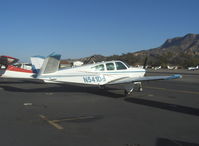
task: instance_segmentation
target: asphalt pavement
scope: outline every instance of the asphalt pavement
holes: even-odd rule
[[[183,74],[183,79],[168,81],[156,81],[143,83],[144,92],[134,92],[131,96],[125,97],[122,90],[104,90],[92,87],[50,84],[45,84],[39,81],[18,79],[0,79],[0,142],[2,146],[199,146],[199,74],[195,73],[188,73]],[[156,75],[171,74],[166,72],[149,72],[148,75]]]

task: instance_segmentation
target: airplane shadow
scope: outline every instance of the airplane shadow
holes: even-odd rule
[[[148,100],[144,99],[132,98],[125,98],[124,100],[131,103],[143,105],[157,108],[166,110],[173,111],[181,113],[186,114],[197,116],[199,116],[199,109],[197,108],[189,107],[175,104],[165,103],[157,101]]]
[[[53,93],[60,92],[79,92],[88,93],[96,95],[104,96],[114,98],[123,98],[125,96],[122,91],[118,93],[119,92],[115,93],[115,90],[110,89],[101,89],[97,87],[78,86],[73,85],[59,84],[50,84],[50,86],[44,83],[38,83],[37,82],[38,86],[37,88],[33,87],[30,89],[28,89],[20,87],[21,88],[17,87],[8,85],[1,85],[0,83],[0,87],[7,91],[14,92],[34,93],[42,93],[49,92]],[[26,82],[25,83],[26,85]]]
[[[23,83],[30,84],[41,84],[44,82],[41,80],[27,79],[18,79],[12,78],[8,79],[4,78],[0,78],[0,84],[7,84],[5,85],[12,84],[25,84]]]
[[[173,140],[165,138],[158,138],[156,142],[156,146],[199,146],[199,144],[188,142],[176,140]]]

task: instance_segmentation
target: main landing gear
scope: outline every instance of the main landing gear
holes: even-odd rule
[[[141,82],[135,82],[130,84],[129,84],[124,87],[124,92],[125,96],[129,95],[134,91],[140,92],[143,91],[143,90]]]

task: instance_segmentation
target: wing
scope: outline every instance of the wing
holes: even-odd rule
[[[167,76],[149,76],[139,77],[133,78],[129,77],[125,78],[121,78],[107,83],[108,84],[118,84],[129,83],[134,82],[147,81],[162,80],[168,80],[182,78],[182,75],[176,74],[177,75]]]
[[[0,56],[0,65],[7,65],[5,66],[10,65],[15,63],[19,60],[18,59],[13,57],[7,56]]]

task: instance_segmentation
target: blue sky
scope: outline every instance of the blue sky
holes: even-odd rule
[[[46,56],[52,52],[61,53],[63,57],[61,58],[76,58],[89,56],[95,54],[101,54],[106,56],[115,54],[119,54],[138,51],[139,50],[154,48],[160,46],[166,39],[184,35],[188,33],[199,33],[199,8],[198,10],[199,0],[0,0],[0,55],[9,55],[26,61],[31,55],[41,55]]]

